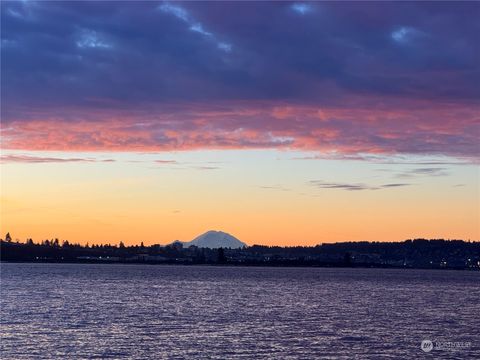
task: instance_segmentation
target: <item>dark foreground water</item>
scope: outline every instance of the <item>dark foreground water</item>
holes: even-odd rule
[[[463,271],[297,268],[280,268],[59,264],[3,264],[1,268],[1,327],[0,358],[5,359],[42,359],[133,358],[137,359],[186,358],[274,358],[297,359],[329,358],[336,359],[367,358],[480,358],[480,273]],[[420,349],[421,340],[462,342],[461,347],[425,352]]]

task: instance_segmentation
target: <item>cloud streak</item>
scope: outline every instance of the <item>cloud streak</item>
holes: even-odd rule
[[[49,157],[45,157],[25,155],[2,155],[0,158],[0,163],[59,163],[82,162],[114,162],[114,159],[104,159],[82,158],[71,158]]]
[[[403,187],[407,186],[411,186],[413,184],[403,183],[389,183],[376,186],[360,183],[348,183],[332,182],[328,182],[321,180],[313,180],[308,183],[316,188],[323,189],[336,189],[350,191],[375,190]]]
[[[154,160],[155,163],[160,164],[166,164],[170,165],[173,164],[177,164],[179,163],[175,160],[163,160],[157,159],[159,160]]]
[[[267,186],[259,186],[259,188],[263,189],[274,190],[288,192],[286,191],[291,191],[292,189],[284,187],[285,186],[279,185],[271,185]]]
[[[431,176],[435,177],[446,176],[450,175],[446,168],[431,167],[428,167],[424,168],[417,168],[408,170],[401,173],[397,174],[397,177],[402,178],[406,178],[420,176]]]
[[[221,169],[221,167],[216,165],[211,165],[214,164],[218,164],[215,162],[208,162],[201,164],[194,164],[186,162],[180,162],[176,160],[170,160],[158,159],[153,161],[156,165],[157,164],[168,166],[169,169],[184,170],[188,169],[201,170],[216,170]]]

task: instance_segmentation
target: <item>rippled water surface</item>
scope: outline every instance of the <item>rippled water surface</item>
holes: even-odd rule
[[[345,358],[480,358],[480,276],[479,272],[451,271],[361,269],[219,267],[209,266],[172,266],[68,264],[2,264],[1,269],[1,359],[104,358],[216,358],[220,359],[237,358]],[[419,348],[422,339],[441,341],[471,342],[471,347],[453,350],[434,350],[426,354]]]

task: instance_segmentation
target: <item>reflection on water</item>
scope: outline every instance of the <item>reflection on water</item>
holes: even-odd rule
[[[69,264],[1,264],[1,359],[99,358],[288,358],[315,358],[350,359],[355,355],[372,358],[417,358],[423,356],[433,358],[480,358],[480,273],[456,271],[299,268],[268,268]],[[470,348],[458,350],[435,350],[426,355],[419,347],[422,339],[471,342]]]

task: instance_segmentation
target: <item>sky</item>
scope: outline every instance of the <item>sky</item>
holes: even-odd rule
[[[187,241],[210,229],[226,231],[248,244],[283,245],[307,245],[343,241],[398,241],[418,237],[480,240],[480,21],[480,2],[223,2],[113,1],[95,2],[1,1],[1,92],[0,231],[20,240],[56,238],[82,243],[165,244],[177,239]]]

